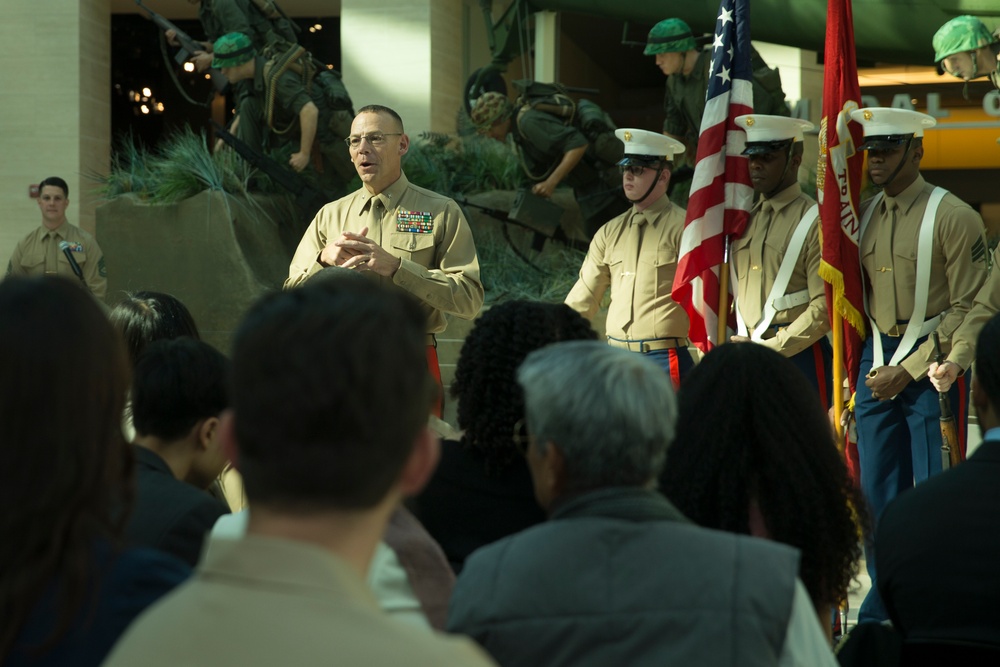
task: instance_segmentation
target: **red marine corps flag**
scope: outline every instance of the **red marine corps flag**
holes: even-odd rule
[[[851,0],[829,0],[824,68],[823,114],[819,139],[820,154],[817,169],[817,194],[820,208],[822,256],[820,274],[827,283],[826,293],[834,339],[834,389],[839,392],[845,369],[852,393],[857,379],[862,338],[865,334],[862,277],[859,258],[859,230],[858,203],[863,156],[856,148],[862,140],[862,129],[850,117],[850,111],[859,107],[860,95],[855,53]],[[839,417],[840,401],[835,399],[834,406]]]
[[[731,301],[727,260],[729,237],[740,235],[748,224],[753,195],[746,158],[741,155],[745,142],[745,133],[735,127],[736,116],[752,113],[752,90],[751,49],[748,0],[722,0],[716,26],[706,105],[701,126],[695,167],[679,255],[678,267],[672,290],[673,299],[684,307],[690,318],[690,339],[704,352],[725,341]]]

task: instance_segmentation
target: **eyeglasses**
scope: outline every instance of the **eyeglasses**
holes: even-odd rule
[[[385,145],[387,136],[401,136],[403,133],[392,133],[373,132],[363,135],[352,135],[343,139],[350,149],[358,149],[363,140],[367,140],[373,147],[380,147]]]
[[[514,423],[512,438],[515,446],[522,455],[527,455],[527,453],[530,441],[530,437],[527,433],[527,430],[525,421],[523,418]]]
[[[619,167],[619,171],[623,176],[626,172],[630,173],[634,177],[638,177],[642,175],[647,167],[635,165],[623,165]]]

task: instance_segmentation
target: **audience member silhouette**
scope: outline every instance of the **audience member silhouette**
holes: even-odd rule
[[[862,500],[850,480],[827,417],[813,387],[788,359],[762,345],[726,344],[709,352],[680,387],[677,436],[660,479],[662,492],[686,517],[705,527],[771,539],[801,550],[801,577],[823,622],[828,626],[832,609],[844,598],[861,554],[856,514],[864,516]]]
[[[221,443],[219,425],[222,412],[229,407],[229,361],[209,344],[187,337],[154,341],[145,348],[135,367],[132,388],[132,412],[137,435],[134,441],[134,451],[137,461],[136,502],[125,534],[131,544],[163,550],[195,566],[205,537],[219,517],[229,512],[229,507],[206,492],[228,464]]]
[[[526,429],[511,433],[525,447],[537,497],[550,520],[480,549],[469,558],[457,582],[449,613],[448,629],[474,637],[502,666],[543,665],[550,667],[604,667],[608,665],[836,665],[805,588],[797,578],[798,552],[784,545],[695,526],[654,489],[675,429],[676,407],[670,377],[648,358],[595,341],[572,341],[531,352],[517,374],[525,396]]]
[[[378,666],[486,665],[485,659],[468,642],[436,636],[395,621],[380,610],[363,580],[391,515],[404,497],[420,490],[435,466],[440,449],[426,422],[435,393],[426,361],[426,316],[418,303],[405,293],[372,282],[328,281],[266,296],[252,308],[237,331],[233,345],[232,408],[222,415],[222,437],[230,458],[243,475],[251,507],[246,533],[240,540],[211,538],[192,579],[134,623],[108,659],[108,667],[239,664],[244,666],[342,663]]]
[[[128,384],[129,366],[125,347],[97,302],[67,278],[10,278],[0,283],[0,468],[0,648],[0,663],[7,667],[51,665],[97,666],[129,623],[150,604],[188,577],[189,567],[164,553],[142,549],[120,551],[118,545],[126,518],[119,509],[128,502],[133,460],[119,427]]]
[[[524,418],[523,391],[516,381],[516,369],[530,352],[559,341],[596,339],[596,334],[587,320],[565,305],[525,301],[512,301],[496,305],[481,314],[462,345],[451,393],[458,401],[458,424],[462,431],[461,441],[443,440],[441,461],[431,480],[420,495],[411,501],[412,509],[430,533],[441,545],[454,569],[459,573],[467,556],[480,547],[543,521],[546,516],[535,499],[528,466],[510,438],[515,422]]]

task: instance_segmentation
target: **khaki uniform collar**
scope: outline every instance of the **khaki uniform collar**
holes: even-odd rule
[[[922,176],[918,174],[914,182],[894,197],[885,194],[883,203],[885,210],[889,210],[889,204],[893,201],[898,208],[901,215],[906,215],[916,200],[923,190],[926,184]]]
[[[794,201],[801,195],[801,186],[796,182],[787,188],[781,191],[772,197],[768,198],[762,196],[755,205],[752,212],[755,213],[759,211],[765,201],[770,203],[775,214],[778,214],[781,210]]]
[[[667,195],[665,194],[651,204],[642,211],[638,211],[633,204],[633,213],[640,213],[645,214],[647,220],[651,220],[669,209],[672,205],[672,203]]]
[[[40,229],[42,238],[51,235],[59,238],[66,239],[67,235],[68,223],[64,221],[64,222],[54,229],[50,229],[44,226],[46,225],[41,225]]]
[[[378,194],[373,195],[362,185],[361,194],[362,199],[365,203],[362,207],[362,211],[367,211],[373,200],[380,200],[387,211],[393,210],[398,204],[403,194],[409,187],[409,182],[404,173],[401,172],[399,178],[393,183]]]

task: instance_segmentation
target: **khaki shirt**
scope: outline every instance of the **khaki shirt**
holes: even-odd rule
[[[360,233],[363,227],[369,227],[368,236],[402,262],[393,277],[388,278],[369,272],[364,273],[386,284],[392,284],[411,293],[421,302],[427,316],[428,333],[439,333],[447,329],[446,313],[465,319],[474,319],[484,302],[484,289],[480,280],[479,263],[471,230],[459,206],[448,197],[411,185],[402,173],[399,179],[379,195],[372,196],[364,187],[322,208],[306,230],[294,255],[284,285],[286,289],[299,285],[324,268],[319,262],[320,253],[328,244],[337,241],[343,231]],[[399,220],[400,216],[419,220],[415,223]],[[418,232],[400,230],[415,226],[422,229]],[[380,202],[373,213],[372,202],[376,200]],[[373,217],[381,214],[380,223]]]
[[[88,288],[97,299],[103,301],[107,290],[107,274],[103,254],[95,238],[87,232],[67,222],[53,231],[41,226],[27,235],[17,244],[8,264],[7,275],[22,276],[61,275],[74,281],[78,280],[66,256],[59,248],[60,242],[65,241],[73,246],[73,256],[82,271],[84,280]]]
[[[1000,271],[997,267],[1000,260],[1000,246],[994,252],[993,257],[992,268],[986,280],[974,298],[974,304],[952,337],[952,345],[947,360],[957,364],[963,369],[967,370],[975,357],[977,339],[981,330],[987,321],[1000,310]]]
[[[800,221],[816,201],[801,192],[800,186],[796,183],[769,199],[763,198],[754,207],[751,220],[744,234],[732,244],[732,258],[737,278],[737,306],[751,334],[755,325],[760,322],[767,297],[771,290],[790,241]],[[818,272],[821,258],[817,218],[810,229],[786,288],[785,295],[808,289],[809,301],[793,308],[776,312],[771,324],[788,324],[761,343],[789,358],[806,349],[825,335],[830,330],[824,283]],[[773,208],[769,223],[765,203]]]
[[[685,310],[671,299],[671,289],[677,268],[678,254],[684,225],[685,211],[663,196],[641,213],[633,208],[602,226],[592,240],[577,281],[565,300],[566,304],[590,320],[596,312],[609,285],[611,290],[611,304],[607,315],[606,334],[616,338],[637,340],[661,338],[687,338],[690,322]],[[641,230],[637,259],[629,260],[628,253],[632,236]]]
[[[142,614],[126,631],[104,663],[110,667],[172,667],[180,665],[238,665],[245,667],[284,665],[362,665],[376,667],[420,666],[486,667],[495,664],[467,638],[442,636],[400,622],[381,611],[361,576],[348,563],[330,551],[304,542],[250,535],[240,539],[210,539],[193,576]]]
[[[920,226],[927,203],[934,186],[919,177],[896,197],[885,196],[878,208],[873,213],[860,242],[861,263],[865,274],[869,309],[880,332],[888,332],[897,324],[902,331],[913,312],[916,281],[917,249]],[[938,206],[934,235],[928,298],[925,320],[947,311],[937,328],[943,351],[950,352],[951,338],[971,308],[975,296],[985,280],[987,250],[982,219],[971,207],[953,195],[947,194]],[[900,363],[914,379],[922,379],[934,358],[933,344],[929,338]],[[862,215],[873,202],[869,200],[862,204]],[[897,206],[894,227],[892,209]]]

